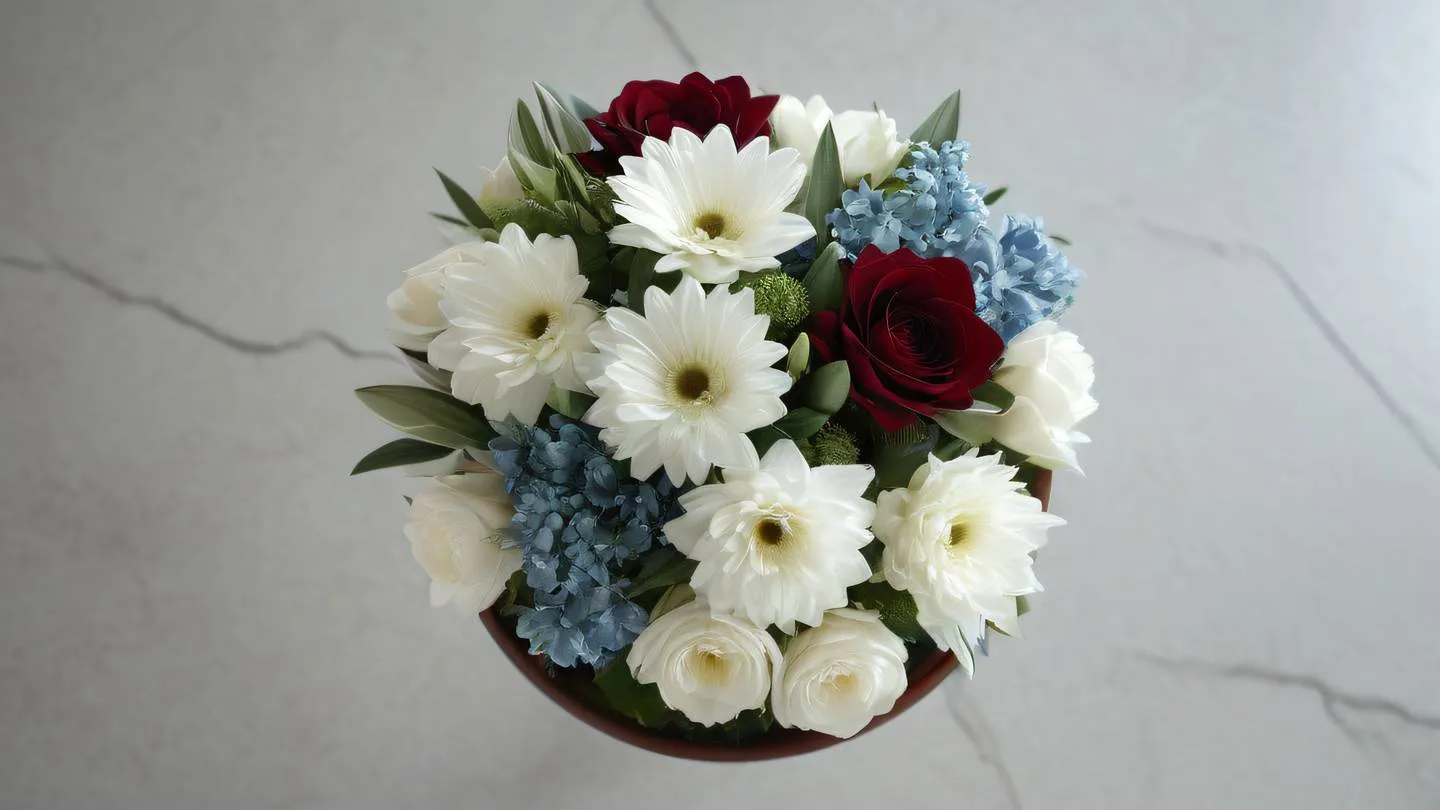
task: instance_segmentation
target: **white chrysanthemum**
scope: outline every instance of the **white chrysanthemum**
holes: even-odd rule
[[[627,657],[627,664],[638,683],[656,683],[664,702],[694,722],[709,725],[727,722],[745,710],[763,707],[770,690],[773,669],[780,664],[780,648],[767,632],[732,616],[713,616],[709,606],[698,600],[675,609],[654,620],[635,640]]]
[[[1048,528],[1065,524],[1061,518],[1043,512],[1040,501],[1026,493],[1022,484],[1012,479],[1017,469],[1002,464],[1000,455],[979,456],[976,449],[945,463],[933,457],[915,473],[907,489],[893,489],[880,493],[874,533],[885,545],[882,565],[887,582],[910,593],[916,601],[919,622],[940,648],[953,650],[969,674],[975,666],[969,644],[982,638],[987,620],[1011,635],[1018,633],[1016,597],[1042,590],[1033,572],[1031,553],[1044,544]]]
[[[531,243],[521,227],[513,223],[505,226],[498,242],[478,245],[471,261],[449,267],[441,307],[451,325],[429,345],[430,364],[452,371],[452,394],[467,402],[482,405],[488,418],[498,421],[512,415],[525,424],[534,424],[554,384],[571,390],[582,387],[573,367],[575,354],[591,349],[586,330],[598,319],[597,307],[582,297],[589,283],[579,272],[578,256],[571,238],[541,235]]]
[[[432,606],[453,605],[459,613],[473,615],[489,607],[503,590],[510,576],[522,566],[522,555],[519,549],[502,549],[502,532],[509,527],[514,511],[502,477],[494,471],[485,470],[435,479],[440,486],[418,495],[412,501],[404,531],[411,544],[413,556],[432,579],[430,594]]]
[[[615,458],[630,459],[633,476],[644,479],[663,466],[671,482],[703,481],[713,464],[728,467],[753,467],[759,459],[747,432],[772,423],[787,412],[780,398],[791,386],[789,374],[770,366],[788,353],[783,345],[765,339],[770,319],[754,312],[753,291],[747,288],[733,294],[721,285],[706,295],[697,280],[686,277],[672,294],[652,286],[645,292],[645,314],[611,306],[590,336],[598,353],[580,357],[579,373],[598,398],[583,420],[601,428],[600,439],[616,449]]]
[[[777,256],[816,235],[813,225],[803,217],[785,211],[799,193],[806,171],[796,150],[785,148],[771,152],[768,137],[757,137],[738,152],[730,130],[722,124],[711,131],[704,140],[686,129],[675,127],[669,143],[648,137],[642,145],[642,157],[620,157],[624,174],[607,179],[619,198],[614,211],[628,221],[608,232],[612,243],[643,248],[663,254],[655,269],[659,272],[681,270],[705,284],[731,283],[742,273],[778,267]]]
[[[868,580],[872,571],[860,550],[873,539],[868,528],[875,517],[876,505],[862,496],[875,475],[872,468],[862,465],[832,465],[810,468],[792,440],[780,440],[767,452],[758,469],[725,469],[722,483],[700,486],[679,498],[687,513],[664,526],[669,542],[699,564],[690,581],[696,593],[705,597],[715,611],[743,616],[761,628],[773,624],[792,634],[797,621],[817,626],[826,610],[848,605],[847,588]]]

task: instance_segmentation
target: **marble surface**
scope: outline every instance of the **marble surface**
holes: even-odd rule
[[[602,2],[10,0],[0,3],[0,465],[0,808],[227,808],[891,806],[919,802],[965,808],[1440,808],[1439,534],[1431,510],[1440,485],[1440,284],[1430,239],[1440,204],[1440,5],[1424,0],[1353,3],[1284,0],[1060,3]],[[1100,378],[1084,477],[1059,477],[1053,507],[1067,519],[1038,566],[1047,589],[1026,621],[1027,640],[997,644],[973,683],[955,682],[879,732],[818,755],[742,770],[667,760],[618,745],[577,724],[530,690],[473,623],[427,607],[424,581],[399,536],[402,481],[382,475],[346,479],[354,459],[389,436],[349,395],[354,386],[407,379],[380,333],[384,297],[403,269],[441,244],[423,212],[445,206],[430,165],[472,181],[503,145],[506,106],[538,76],[601,103],[628,77],[676,77],[693,66],[851,107],[879,101],[909,129],[952,86],[962,86],[975,175],[1013,189],[1003,206],[1042,213],[1091,276],[1069,321],[1098,359]]]

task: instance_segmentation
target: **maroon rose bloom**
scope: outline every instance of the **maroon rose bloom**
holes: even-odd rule
[[[718,124],[729,126],[738,148],[758,137],[770,135],[769,117],[778,100],[778,95],[752,96],[747,82],[738,75],[714,81],[695,71],[677,83],[661,80],[629,81],[606,111],[584,122],[601,149],[577,156],[585,168],[596,175],[605,176],[620,173],[619,157],[640,154],[643,141],[648,135],[668,141],[673,130],[678,127],[695,133],[703,138]]]
[[[852,378],[851,396],[886,430],[898,430],[914,422],[918,415],[932,416],[940,411],[963,410],[973,405],[972,390],[990,379],[992,366],[1003,355],[1004,341],[976,313],[976,298],[968,265],[955,258],[922,259],[906,248],[887,254],[872,246],[865,248],[847,274],[841,310],[818,312],[810,337],[817,355],[825,361],[847,360]]]

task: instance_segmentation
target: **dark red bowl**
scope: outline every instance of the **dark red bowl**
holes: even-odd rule
[[[481,614],[483,623],[512,664],[537,688],[563,709],[591,727],[621,741],[662,755],[705,761],[738,762],[774,759],[812,752],[843,742],[840,738],[816,732],[775,727],[763,736],[741,745],[690,740],[666,731],[646,728],[598,703],[591,679],[582,672],[555,668],[548,671],[542,656],[529,654],[527,641],[514,634],[513,626],[493,608]],[[889,713],[875,718],[860,734],[870,731],[904,712],[931,692],[959,665],[950,652],[933,651],[910,669],[907,688]],[[1052,475],[1048,470],[1040,470],[1028,488],[1048,510]]]

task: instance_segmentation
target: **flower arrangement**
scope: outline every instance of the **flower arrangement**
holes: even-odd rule
[[[513,110],[507,152],[475,196],[439,175],[460,216],[435,215],[465,234],[458,243],[410,269],[389,299],[389,336],[429,387],[380,385],[356,391],[363,404],[407,435],[366,455],[354,471],[404,466],[434,482],[410,501],[404,532],[430,581],[432,603],[488,616],[604,711],[673,737],[740,745],[793,728],[847,739],[896,707],[918,662],[952,654],[971,675],[991,633],[1016,635],[1037,581],[1034,555],[1059,520],[1030,491],[1054,469],[1076,469],[1077,423],[1095,410],[1093,360],[1058,322],[1082,277],[1038,219],[1012,215],[992,230],[989,208],[1001,195],[969,177],[970,144],[958,139],[959,93],[950,96],[906,139],[881,109],[834,112],[821,100],[755,94],[740,76],[713,81],[695,72],[680,81],[631,81],[603,112],[542,84]]]

